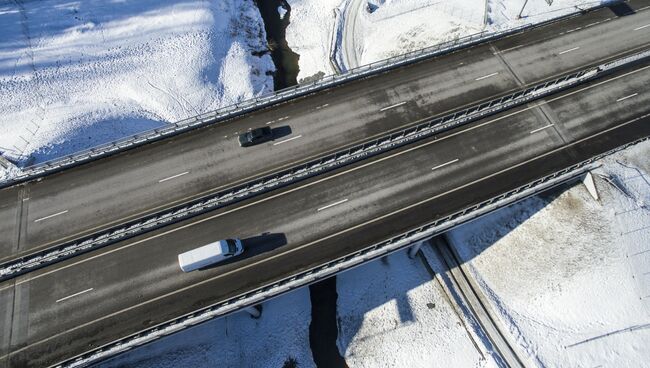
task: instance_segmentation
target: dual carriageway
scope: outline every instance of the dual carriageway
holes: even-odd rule
[[[650,136],[650,64],[646,59],[580,85],[369,158],[134,237],[7,280],[0,283],[0,367],[52,365],[131,334],[234,297],[376,243],[622,145]],[[1,263],[118,226],[125,222],[172,207],[418,123],[425,120],[488,101],[555,78],[648,50],[650,46],[650,1],[630,1],[635,13],[620,17],[609,7],[367,78],[114,155],[35,180],[0,190],[0,259]],[[217,239],[234,236],[243,238],[249,245],[244,257],[229,264],[185,275],[179,269],[175,255]],[[247,129],[267,125],[291,133],[279,140],[248,149],[237,146],[237,135]]]

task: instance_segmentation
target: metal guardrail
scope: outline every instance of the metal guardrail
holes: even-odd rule
[[[145,144],[172,136],[197,128],[216,123],[247,113],[342,84],[437,56],[456,50],[521,32],[533,28],[542,26],[565,19],[576,16],[576,13],[534,24],[525,24],[511,29],[495,31],[484,31],[435,45],[355,68],[341,75],[331,75],[307,84],[298,85],[238,103],[173,123],[168,126],[141,132],[135,135],[80,151],[76,153],[23,168],[20,173],[4,182],[0,182],[0,188],[9,186],[39,177]],[[594,6],[588,10],[600,8],[605,4]],[[584,9],[581,13],[588,11]]]
[[[84,253],[181,221],[296,182],[385,152],[398,147],[418,141],[442,132],[548,95],[592,79],[598,76],[598,66],[590,69],[574,73],[492,100],[446,115],[428,120],[418,124],[342,150],[272,174],[178,206],[130,222],[124,223],[89,236],[64,243],[5,262],[0,265],[0,281],[12,278],[31,271],[72,257]]]
[[[536,194],[576,179],[592,168],[598,160],[633,145],[650,139],[650,137],[645,137],[593,157],[548,175],[469,207],[358,251],[250,291],[224,301],[141,331],[111,343],[102,346],[58,364],[59,367],[84,367],[184,329],[265,301],[360,265],[404,248],[413,243],[438,235],[459,225]]]

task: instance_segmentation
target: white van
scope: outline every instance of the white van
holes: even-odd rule
[[[226,239],[211,243],[189,251],[179,254],[178,257],[179,264],[182,271],[187,272],[193,271],[225,260],[243,253],[244,249],[240,239],[235,238],[233,239]]]

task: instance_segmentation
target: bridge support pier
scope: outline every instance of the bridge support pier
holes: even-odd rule
[[[262,309],[261,305],[253,305],[255,306],[250,306],[244,309],[251,317],[251,318],[256,319],[260,318],[262,313]]]
[[[598,192],[597,191],[593,177],[591,173],[592,172],[588,172],[583,176],[582,181],[583,183],[589,192],[592,197],[597,201],[599,200]]]
[[[417,253],[420,249],[423,242],[424,241],[420,241],[416,243],[409,247],[408,254],[409,258],[413,259],[416,255]]]

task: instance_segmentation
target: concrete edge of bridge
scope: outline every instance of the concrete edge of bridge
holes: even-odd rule
[[[420,227],[368,247],[356,252],[291,276],[194,312],[149,328],[94,349],[54,365],[60,367],[85,367],[102,361],[126,351],[153,342],[160,338],[192,326],[248,308],[332,276],[338,273],[352,269],[372,260],[377,259],[443,233],[464,223],[481,217],[509,205],[567,183],[579,181],[590,171],[598,166],[598,160],[631,146],[650,139],[650,137],[645,137],[618,147],[509,191],[496,196],[491,199],[469,207]]]
[[[587,8],[536,24],[526,24],[510,29],[489,32],[485,31],[468,36],[464,39],[453,40],[448,44],[440,44],[355,68],[339,75],[335,74],[309,84],[294,86],[214,111],[209,112],[173,123],[168,126],[138,133],[120,140],[108,143],[45,162],[21,168],[21,174],[6,181],[0,182],[0,189],[32,180],[76,166],[183,133],[195,129],[214,124],[281,103],[349,82],[378,74],[486,42],[562,21],[608,6],[608,3],[597,3]]]

